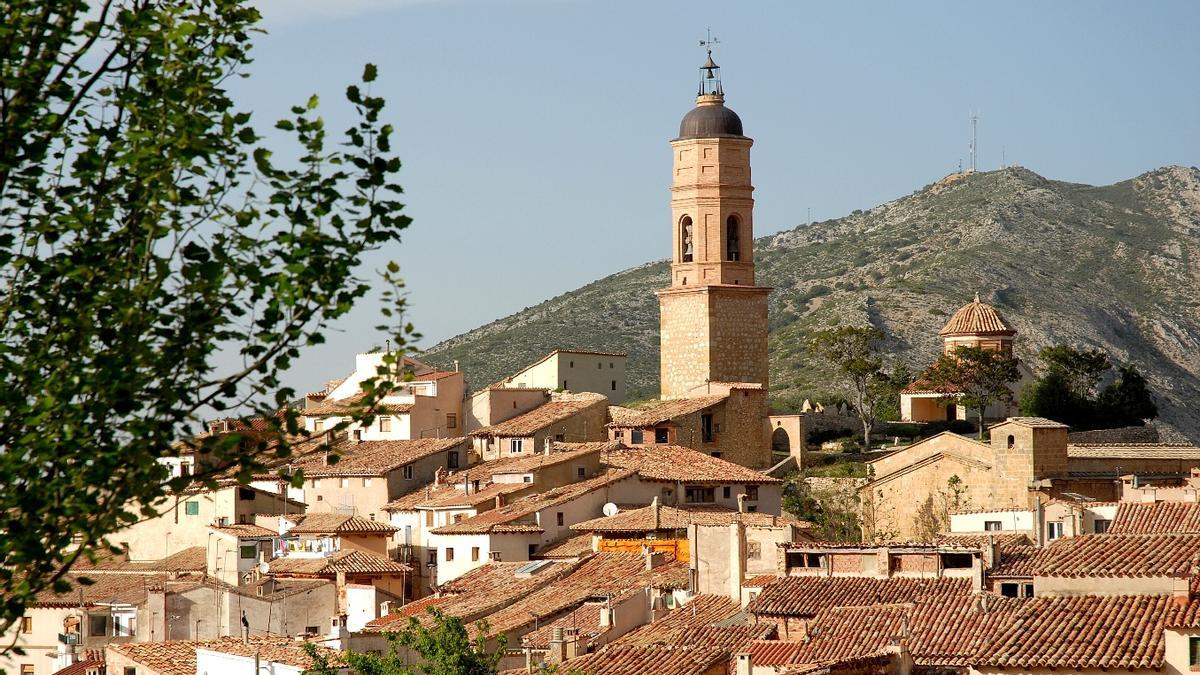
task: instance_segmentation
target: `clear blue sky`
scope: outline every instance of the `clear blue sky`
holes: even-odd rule
[[[723,69],[727,100],[756,142],[753,151],[757,235],[794,227],[807,219],[830,219],[910,193],[968,162],[969,111],[979,110],[979,168],[998,168],[1003,146],[1009,163],[1019,163],[1049,178],[1097,184],[1122,180],[1162,165],[1200,163],[1200,2],[871,2],[553,1],[262,0],[268,33],[259,40],[251,79],[235,84],[235,94],[265,124],[315,92],[331,128],[341,131],[349,121],[340,94],[369,60],[381,68],[375,92],[386,96],[403,161],[408,213],[415,221],[402,244],[367,261],[372,270],[395,258],[408,281],[413,320],[425,336],[423,347],[627,267],[668,256],[670,147],[679,120],[693,104],[701,37],[709,25],[721,42],[714,56]],[[363,303],[321,349],[310,351],[287,380],[302,391],[350,369],[354,353],[379,342],[374,303]]]

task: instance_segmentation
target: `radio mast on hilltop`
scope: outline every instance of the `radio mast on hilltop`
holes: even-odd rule
[[[970,118],[971,124],[971,128],[970,159],[970,166],[971,172],[977,171],[977,122],[979,118],[977,112],[972,112]]]

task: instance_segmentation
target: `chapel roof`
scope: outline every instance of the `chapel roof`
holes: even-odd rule
[[[943,337],[962,336],[994,335],[1009,336],[1015,335],[1017,331],[1004,319],[996,309],[989,305],[981,302],[977,293],[974,300],[955,312],[938,334]]]

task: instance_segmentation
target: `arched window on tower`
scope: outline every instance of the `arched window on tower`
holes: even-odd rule
[[[681,262],[692,262],[694,255],[694,247],[693,224],[692,219],[688,216],[684,216],[681,221]]]
[[[739,225],[737,217],[732,215],[728,217],[726,227],[726,255],[728,261],[736,261],[740,260],[739,230]]]

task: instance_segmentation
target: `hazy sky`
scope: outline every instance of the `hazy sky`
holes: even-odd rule
[[[968,163],[969,113],[979,111],[979,167],[997,169],[1003,156],[1050,178],[1097,184],[1116,182],[1166,164],[1200,165],[1200,2],[813,3],[804,2],[408,0],[262,0],[268,33],[257,42],[251,79],[234,84],[236,96],[264,125],[316,92],[332,130],[344,129],[349,119],[340,95],[370,61],[381,68],[374,92],[385,96],[405,168],[401,175],[413,224],[401,244],[368,260],[368,272],[395,258],[409,283],[412,320],[425,335],[423,347],[628,267],[669,255],[670,141],[693,101],[706,27],[721,41],[714,55],[723,70],[728,105],[739,113],[751,138],[757,236],[806,222],[833,218],[907,194]],[[373,303],[365,303],[294,370],[287,383],[304,390],[351,369],[354,353],[379,342]]]

